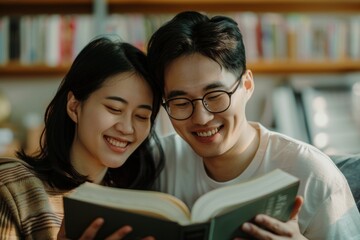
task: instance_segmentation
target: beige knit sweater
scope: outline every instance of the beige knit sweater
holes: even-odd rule
[[[4,158],[0,158],[0,240],[13,239],[24,239],[28,240],[33,239],[39,240],[46,239],[56,239],[61,223],[63,216],[63,205],[62,198],[65,193],[46,186],[41,180],[34,175],[23,161],[15,159]]]

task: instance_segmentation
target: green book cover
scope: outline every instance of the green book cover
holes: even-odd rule
[[[299,182],[295,182],[295,183],[277,191],[268,194],[256,199],[232,207],[232,209],[220,216],[213,218],[211,222],[211,227],[209,235],[209,240],[230,240],[236,237],[248,237],[245,233],[240,230],[240,226],[244,223],[251,220],[255,215],[263,213],[273,217],[282,221],[286,221],[289,219],[298,190]]]

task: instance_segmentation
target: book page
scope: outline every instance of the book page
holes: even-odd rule
[[[116,209],[120,209],[133,212],[140,213],[155,217],[177,222],[184,224],[188,223],[190,218],[190,211],[184,203],[178,199],[168,194],[152,191],[131,190],[107,187],[87,182],[80,186],[71,194],[66,197],[105,206]]]
[[[192,222],[206,222],[211,218],[230,211],[237,207],[238,207],[245,203],[261,197],[287,186],[298,182],[297,178],[281,170],[277,169],[264,175],[246,182],[216,189],[207,193],[199,198],[195,203],[192,210]]]

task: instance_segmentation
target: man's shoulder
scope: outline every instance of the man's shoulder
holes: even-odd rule
[[[304,173],[318,171],[319,174],[315,175],[323,175],[322,172],[326,169],[330,171],[334,170],[335,165],[328,155],[319,149],[312,145],[303,141],[294,138],[284,134],[261,127],[262,134],[261,137],[266,138],[261,140],[261,149],[264,155],[265,155],[273,161],[278,163],[282,166],[290,167],[290,165],[292,169],[299,169]]]
[[[266,137],[267,144],[269,147],[269,145],[278,150],[283,150],[287,152],[291,152],[302,155],[303,154],[308,155],[310,155],[306,157],[323,157],[328,158],[328,156],[323,152],[314,146],[306,142],[287,135],[273,130],[268,129],[262,126],[261,127],[262,137]]]

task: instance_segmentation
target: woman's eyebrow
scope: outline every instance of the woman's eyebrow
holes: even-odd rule
[[[146,109],[152,111],[152,106],[144,104],[140,105],[137,107],[140,108]]]
[[[109,96],[107,97],[106,98],[106,99],[118,101],[124,103],[128,104],[127,103],[129,102],[124,99],[120,97],[116,96]]]

